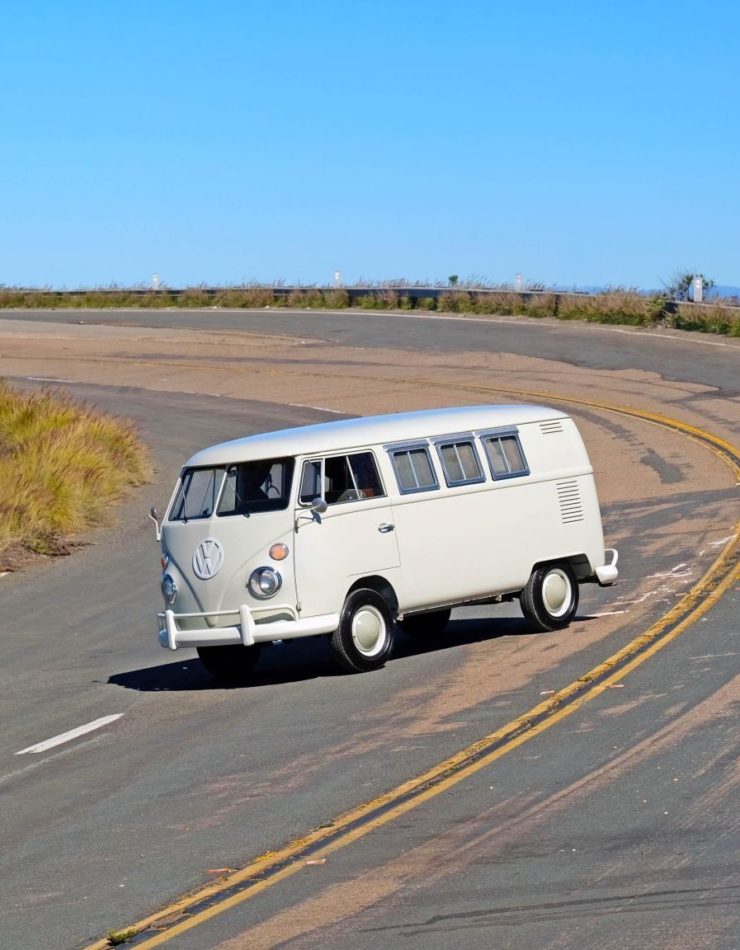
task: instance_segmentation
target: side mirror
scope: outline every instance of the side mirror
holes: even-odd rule
[[[311,508],[312,512],[320,515],[326,512],[328,505],[325,499],[320,497],[316,497],[313,501]]]
[[[159,521],[159,517],[158,512],[155,506],[152,506],[148,515],[148,518],[154,522],[156,531],[156,540],[159,541],[161,540],[161,527]]]

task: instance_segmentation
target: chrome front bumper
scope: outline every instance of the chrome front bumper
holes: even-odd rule
[[[280,605],[267,608],[274,612],[291,613],[294,619],[256,622],[253,615],[255,611],[244,604],[236,610],[178,614],[169,609],[158,614],[158,638],[161,646],[171,650],[187,647],[239,645],[250,646],[258,643],[304,637],[334,632],[339,624],[339,614],[322,615],[298,620],[293,609]],[[232,615],[238,622],[233,625],[221,627],[210,627],[205,625],[201,628],[184,630],[178,628],[178,620]]]

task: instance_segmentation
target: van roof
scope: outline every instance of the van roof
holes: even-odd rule
[[[484,405],[435,409],[344,419],[258,434],[218,444],[199,451],[188,460],[185,467],[204,467],[267,458],[316,454],[360,447],[433,437],[449,434],[502,427],[567,417],[565,413],[554,409],[535,405],[520,404],[516,405]]]

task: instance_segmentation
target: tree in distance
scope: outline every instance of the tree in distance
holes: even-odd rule
[[[692,299],[692,290],[695,278],[702,278],[704,292],[715,286],[715,281],[700,273],[678,271],[674,275],[670,283],[665,284],[666,290],[673,299],[680,301],[687,301]]]

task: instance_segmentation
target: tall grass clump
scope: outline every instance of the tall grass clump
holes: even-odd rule
[[[227,288],[222,290],[210,300],[210,305],[231,309],[246,308],[261,308],[274,306],[276,302],[276,296],[271,288],[250,286],[241,288]]]
[[[740,309],[716,304],[701,304],[683,303],[678,306],[675,314],[670,316],[670,325],[680,329],[691,330],[724,335],[735,337],[740,337]]]
[[[360,297],[357,301],[355,305],[363,309],[390,310],[394,310],[401,309],[401,295],[396,289],[388,288],[380,288],[374,295]]]
[[[650,297],[627,291],[616,290],[594,295],[576,294],[564,294],[559,297],[558,318],[566,320],[581,320],[606,324],[615,324],[641,326],[653,326],[664,320],[666,299],[658,296]]]
[[[473,311],[480,314],[505,315],[522,315],[536,318],[553,317],[557,316],[558,298],[555,293],[520,293],[503,290],[486,293],[480,293],[474,294]]]
[[[110,522],[112,505],[131,487],[145,483],[151,478],[151,469],[147,451],[131,423],[105,415],[79,403],[64,394],[51,392],[35,393],[17,392],[0,379],[0,568],[13,568],[29,551],[41,554],[67,553],[65,538],[88,528]]]
[[[276,304],[283,307],[301,309],[309,308],[324,309],[341,309],[349,306],[349,297],[346,291],[339,289],[305,288],[295,288],[289,293],[276,298]]]

